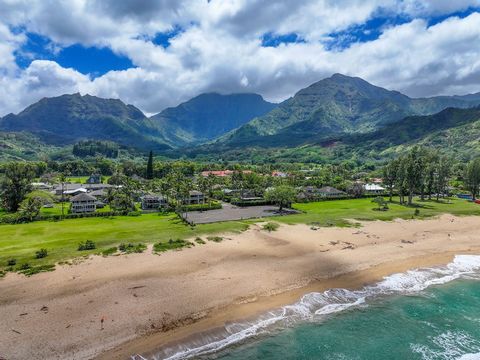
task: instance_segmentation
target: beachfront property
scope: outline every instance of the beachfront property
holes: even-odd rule
[[[71,198],[71,212],[74,213],[89,213],[94,212],[96,211],[96,207],[97,199],[93,196],[90,195],[86,193],[82,193],[80,194],[75,196]]]
[[[320,197],[327,198],[338,198],[347,196],[347,193],[345,192],[330,186],[326,186],[319,189],[318,188],[318,193]]]
[[[347,193],[333,187],[327,186],[319,188],[312,186],[307,186],[298,189],[299,191],[297,196],[298,200],[311,201],[323,198],[343,198],[347,196]]]
[[[142,211],[143,210],[159,210],[159,209],[167,207],[168,205],[167,199],[162,195],[148,194],[146,195],[145,195],[140,198]]]
[[[369,183],[371,184],[364,184],[363,187],[367,195],[373,195],[378,194],[378,195],[386,193],[385,192],[385,188],[377,184]]]
[[[204,204],[206,200],[206,199],[205,195],[201,192],[196,190],[192,190],[190,191],[189,192],[189,196],[183,200],[184,204],[189,205],[193,205]]]

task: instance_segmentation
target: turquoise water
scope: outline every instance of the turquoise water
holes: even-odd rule
[[[298,302],[272,311],[250,321],[228,324],[223,328],[200,336],[192,341],[148,354],[143,354],[145,359],[220,359],[224,360],[257,359],[267,360],[280,359],[371,360],[381,359],[446,360],[454,359],[469,360],[480,360],[480,255],[458,255],[448,266],[418,269],[388,276],[378,283],[353,291],[345,289],[333,289],[323,292],[306,294]]]
[[[220,355],[221,359],[229,360],[250,359],[363,359],[456,359],[466,354],[476,354],[480,359],[480,281],[457,280],[446,285],[436,286],[416,296],[397,296],[387,299],[379,300],[366,307],[353,309],[334,316],[321,322],[305,324],[281,331],[276,335],[228,350],[228,354]]]

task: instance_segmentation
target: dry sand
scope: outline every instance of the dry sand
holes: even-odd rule
[[[0,359],[87,359],[97,357],[101,359],[128,359],[131,354],[147,351],[230,321],[244,319],[281,305],[295,302],[303,293],[335,287],[355,288],[378,280],[384,276],[416,267],[449,263],[455,254],[480,253],[480,217],[456,217],[445,215],[437,219],[363,223],[361,228],[321,228],[316,231],[305,225],[282,225],[278,231],[268,233],[255,226],[242,234],[226,235],[223,242],[196,246],[192,248],[155,255],[150,250],[143,254],[103,257],[95,256],[77,265],[58,266],[56,271],[27,278],[22,275],[10,274],[0,281]]]

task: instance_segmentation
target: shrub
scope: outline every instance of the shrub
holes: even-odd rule
[[[11,260],[10,258],[7,262],[7,266],[15,266],[17,262],[17,260],[13,258]]]
[[[202,238],[198,237],[196,237],[195,242],[199,244],[204,244],[206,243]]]
[[[36,250],[35,258],[38,259],[44,258],[48,256],[48,252],[47,249],[43,248],[41,249],[37,251]]]
[[[185,206],[184,209],[187,211],[205,211],[218,209],[222,209],[222,207],[221,203],[217,202],[212,202],[209,204],[194,204]]]
[[[96,244],[91,240],[87,240],[84,242],[79,244],[78,248],[78,252],[79,251],[91,250],[96,249]]]
[[[417,207],[417,209],[415,209],[414,214],[414,216],[419,216],[420,215],[420,211]]]
[[[19,268],[19,270],[27,270],[31,268],[31,267],[29,263],[26,263],[22,264]]]
[[[132,244],[134,243],[129,243],[127,244],[123,243],[118,246],[118,249],[122,252],[129,254],[130,253],[142,253],[148,247],[144,244],[142,243]]]
[[[181,249],[181,248],[194,246],[195,245],[191,242],[184,240],[179,239],[173,240],[171,239],[167,242],[162,242],[154,244],[154,252],[164,252],[168,250],[177,249]]]
[[[101,252],[102,255],[104,256],[108,256],[113,254],[117,252],[117,247],[112,247],[107,249],[106,249]]]
[[[274,231],[275,231],[279,228],[279,224],[270,222],[267,223],[263,225],[263,229],[269,232]]]
[[[208,239],[207,240],[215,242],[218,242],[216,243],[223,241],[223,237],[217,236],[210,236],[206,238]]]
[[[42,272],[46,272],[55,270],[55,265],[53,264],[44,264],[46,265],[41,265],[33,267],[29,267],[25,269],[21,269],[21,271],[20,272],[27,276],[29,276]]]
[[[128,212],[127,216],[136,217],[140,216],[142,215],[141,211],[131,211],[129,212]]]

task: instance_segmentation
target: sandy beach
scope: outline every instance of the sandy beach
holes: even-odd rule
[[[480,218],[444,215],[438,218],[426,220],[398,220],[391,222],[365,222],[361,227],[313,229],[305,225],[283,225],[276,231],[269,233],[256,224],[242,234],[224,234],[225,240],[220,243],[209,243],[178,251],[171,251],[158,255],[152,254],[151,248],[143,254],[103,257],[95,256],[74,265],[57,266],[57,271],[28,277],[11,273],[0,281],[0,358],[10,359],[128,359],[131,354],[143,353],[187,338],[206,330],[221,326],[226,322],[254,317],[269,309],[295,302],[305,293],[337,287],[356,288],[376,281],[387,275],[413,268],[445,264],[451,261],[455,254],[480,254]]]

